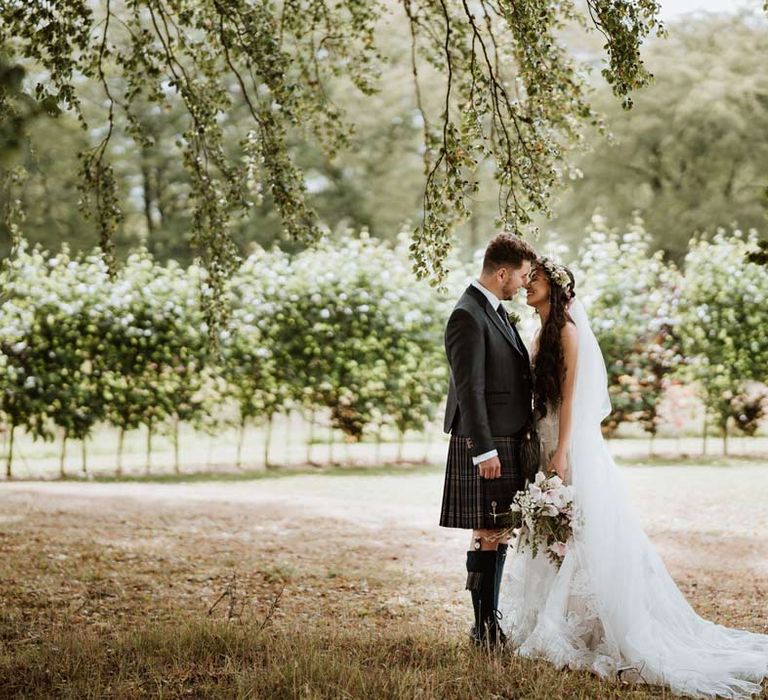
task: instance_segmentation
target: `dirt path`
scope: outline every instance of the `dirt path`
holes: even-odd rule
[[[131,521],[137,509],[144,517],[183,512],[199,512],[199,524],[187,524],[190,534],[225,530],[229,539],[253,542],[254,553],[274,544],[281,529],[306,530],[319,519],[341,537],[370,542],[409,559],[402,543],[418,541],[429,549],[429,566],[450,576],[465,549],[466,532],[436,528],[442,485],[442,472],[437,470],[412,474],[372,475],[308,475],[240,482],[210,482],[183,484],[47,482],[7,483],[0,485],[0,526],[6,533],[46,512],[52,526],[59,516],[80,514],[83,531],[92,530],[96,520],[105,519],[113,524],[101,536],[104,544],[127,541],[118,525],[140,525]],[[645,528],[659,548],[672,571],[685,581],[747,579],[768,588],[768,466],[747,465],[735,467],[630,467],[622,469]],[[159,546],[164,537],[147,523],[147,540]],[[247,522],[246,531],[238,531],[236,523]]]
[[[254,506],[271,505],[355,522],[363,526],[378,527],[394,521],[432,529],[438,516],[442,484],[442,469],[411,473],[338,475],[296,475],[292,477],[233,482],[217,481],[172,484],[135,482],[100,483],[71,481],[59,482],[0,482],[0,498],[24,493],[43,496],[92,499],[95,508],[101,503],[109,509],[112,498],[145,501],[232,503]],[[768,531],[768,465],[746,464],[732,467],[662,466],[621,468],[622,472],[646,527],[701,532],[762,536]]]

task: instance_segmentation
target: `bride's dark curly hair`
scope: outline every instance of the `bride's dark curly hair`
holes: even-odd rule
[[[562,398],[562,387],[565,370],[564,355],[561,332],[567,322],[574,322],[566,308],[575,295],[575,279],[573,273],[566,267],[560,265],[556,266],[565,271],[570,281],[566,288],[560,285],[551,272],[555,264],[549,259],[541,256],[535,265],[536,273],[545,275],[550,285],[550,310],[546,321],[542,326],[539,336],[538,349],[535,360],[534,383],[533,389],[535,410],[538,417],[543,418],[547,413],[547,406],[555,408],[560,405]]]

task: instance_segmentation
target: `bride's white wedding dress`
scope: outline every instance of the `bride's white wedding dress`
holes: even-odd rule
[[[665,685],[677,693],[698,697],[747,698],[761,690],[760,682],[768,675],[768,636],[724,627],[704,620],[692,609],[671,578],[657,552],[644,533],[626,491],[623,478],[608,451],[599,426],[610,410],[604,361],[581,304],[577,300],[570,309],[578,330],[578,355],[571,444],[568,451],[569,479],[574,488],[574,502],[582,515],[559,571],[542,552],[534,559],[526,550],[509,556],[500,604],[508,629],[509,641],[520,656],[545,659],[560,667],[589,670],[607,678],[622,672],[634,681]],[[558,413],[552,410],[538,425],[544,458],[548,460],[558,441]],[[659,488],[664,488],[661,474]]]

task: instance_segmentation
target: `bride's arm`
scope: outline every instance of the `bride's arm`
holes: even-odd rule
[[[557,473],[562,479],[566,480],[567,460],[567,450],[571,440],[571,436],[573,417],[573,398],[575,386],[576,366],[578,347],[578,334],[574,323],[566,323],[561,333],[565,370],[563,380],[562,400],[559,412],[559,425],[558,446],[550,461],[549,470]]]

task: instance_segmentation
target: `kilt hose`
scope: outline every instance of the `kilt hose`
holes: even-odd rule
[[[501,477],[496,479],[485,479],[480,476],[479,469],[472,461],[470,437],[451,435],[448,453],[440,519],[439,525],[443,527],[470,529],[497,529],[501,526],[494,524],[493,511],[500,513],[508,510],[516,491],[524,489],[525,479],[521,461],[521,450],[524,440],[518,437],[504,436],[492,437],[501,465]]]

